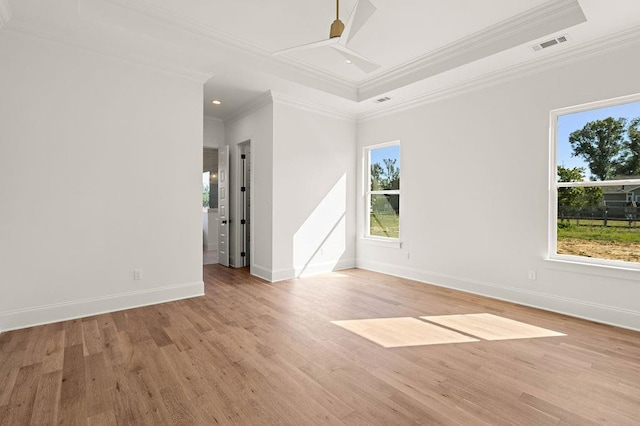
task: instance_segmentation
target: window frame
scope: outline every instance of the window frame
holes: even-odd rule
[[[365,227],[363,237],[366,240],[383,243],[400,244],[401,230],[401,215],[398,216],[398,238],[387,237],[370,234],[370,227],[371,195],[397,195],[401,200],[402,174],[401,145],[399,140],[392,141],[363,147],[364,173],[363,187],[365,212],[364,213],[365,219]],[[374,150],[388,147],[397,146],[399,150],[400,170],[399,174],[400,184],[400,189],[396,190],[389,190],[373,191],[371,188],[371,152]]]
[[[623,270],[640,271],[640,262],[631,262],[575,255],[561,254],[557,252],[558,188],[581,187],[599,187],[629,185],[640,185],[640,179],[632,179],[601,181],[557,182],[558,119],[560,116],[626,104],[640,101],[640,94],[626,96],[582,104],[574,106],[556,109],[550,112],[550,122],[549,135],[550,139],[549,160],[549,181],[548,190],[549,194],[548,241],[548,251],[546,260],[553,261],[587,265]]]

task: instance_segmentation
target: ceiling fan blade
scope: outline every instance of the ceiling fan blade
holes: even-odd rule
[[[360,30],[376,10],[376,7],[368,0],[358,0],[345,26],[345,30],[340,38],[340,44],[346,45]]]
[[[277,51],[272,54],[277,55],[282,55],[290,53],[297,51],[306,50],[320,47],[336,45],[339,41],[339,38],[330,38],[332,39],[327,39],[315,42],[297,46]]]
[[[359,68],[366,73],[372,72],[380,68],[380,65],[358,54],[352,50],[340,44],[336,44],[331,46],[334,50]]]

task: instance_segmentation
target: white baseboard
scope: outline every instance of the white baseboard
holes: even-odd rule
[[[527,290],[513,288],[471,279],[409,268],[388,264],[358,259],[357,264],[358,268],[369,270],[409,279],[424,283],[453,289],[528,306],[614,326],[633,330],[640,331],[640,312],[568,298]]]
[[[294,268],[290,268],[277,270],[270,270],[264,267],[257,265],[252,265],[251,269],[251,273],[256,276],[271,282],[277,282],[301,277],[314,275],[352,268],[356,267],[356,263],[355,259],[346,259],[336,262],[326,262],[307,265],[303,270],[298,271]]]
[[[258,265],[251,265],[250,270],[251,274],[255,276],[263,279],[267,281],[272,282],[272,274],[271,270],[265,267]]]
[[[251,274],[270,282],[276,282],[285,280],[295,278],[295,274],[293,269],[272,270],[262,266],[256,265],[251,265]]]
[[[276,270],[272,271],[271,278],[271,282],[276,282],[283,281],[296,278],[295,270],[293,269],[279,269],[281,270]]]
[[[86,299],[11,311],[0,312],[0,332],[24,328],[79,318],[128,309],[162,303],[204,295],[204,281],[194,282],[139,291]]]

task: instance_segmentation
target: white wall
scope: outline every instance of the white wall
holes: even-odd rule
[[[640,330],[640,274],[636,272],[609,273],[600,267],[564,265],[543,260],[547,254],[549,110],[640,92],[640,61],[637,46],[586,61],[565,66],[497,86],[362,123],[358,125],[359,165],[359,192],[362,187],[362,146],[400,139],[402,159],[401,231],[402,249],[374,246],[358,238],[358,266],[465,290]],[[358,217],[364,219],[364,197],[358,196]],[[527,272],[530,268],[539,272],[537,281],[528,281]]]
[[[230,232],[234,242],[231,265],[241,266],[240,250],[242,237],[238,213],[241,207],[239,193],[240,165],[238,145],[250,141],[251,145],[252,201],[251,224],[251,273],[270,281],[274,281],[355,266],[355,134],[356,126],[354,121],[329,116],[281,103],[270,93],[265,93],[249,104],[244,112],[225,123],[225,139],[230,146],[232,222]]]
[[[203,143],[204,147],[217,148],[225,145],[225,141],[224,139],[225,135],[224,122],[220,119],[212,117],[205,116],[203,122]]]
[[[354,121],[325,115],[278,102],[277,97],[274,106],[273,203],[273,248],[273,280],[287,279],[307,274],[331,271],[355,266],[355,198],[356,126]]]
[[[231,213],[230,236],[235,243],[230,251],[230,265],[241,266],[240,243],[242,237],[241,228],[239,224],[240,198],[237,193],[239,189],[240,168],[238,166],[238,145],[247,141],[251,141],[252,181],[251,244],[251,273],[266,279],[270,281],[273,258],[272,253],[274,249],[272,243],[273,213],[273,105],[268,99],[265,105],[252,109],[245,114],[225,123],[225,141],[229,144],[230,166],[229,174],[231,178],[230,201],[233,206]]]
[[[201,177],[203,132],[202,113],[202,85],[107,57],[5,32],[0,37],[0,260],[0,331],[25,326],[203,294],[201,259]],[[143,269],[143,280],[133,281],[133,269]]]

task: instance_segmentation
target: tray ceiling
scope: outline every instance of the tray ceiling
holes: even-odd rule
[[[0,0],[0,29],[31,34],[109,54],[197,79],[212,77],[205,87],[204,107],[206,114],[223,118],[267,89],[354,114],[388,107],[374,104],[373,99],[388,95],[394,102],[428,96],[505,71],[535,67],[538,62],[548,64],[583,51],[590,52],[589,46],[615,47],[616,39],[629,44],[640,32],[640,2],[636,0],[488,0],[481,2],[474,0],[371,0],[377,10],[352,40],[349,47],[380,64],[381,68],[368,74],[345,62],[344,58],[329,48],[297,52],[281,56],[272,55],[275,51],[327,38],[330,24],[335,17],[335,0],[55,0]],[[568,35],[569,43],[536,53],[532,45],[560,35]],[[339,17],[346,22],[356,0],[341,0]],[[211,107],[209,97],[224,98],[223,106]]]

